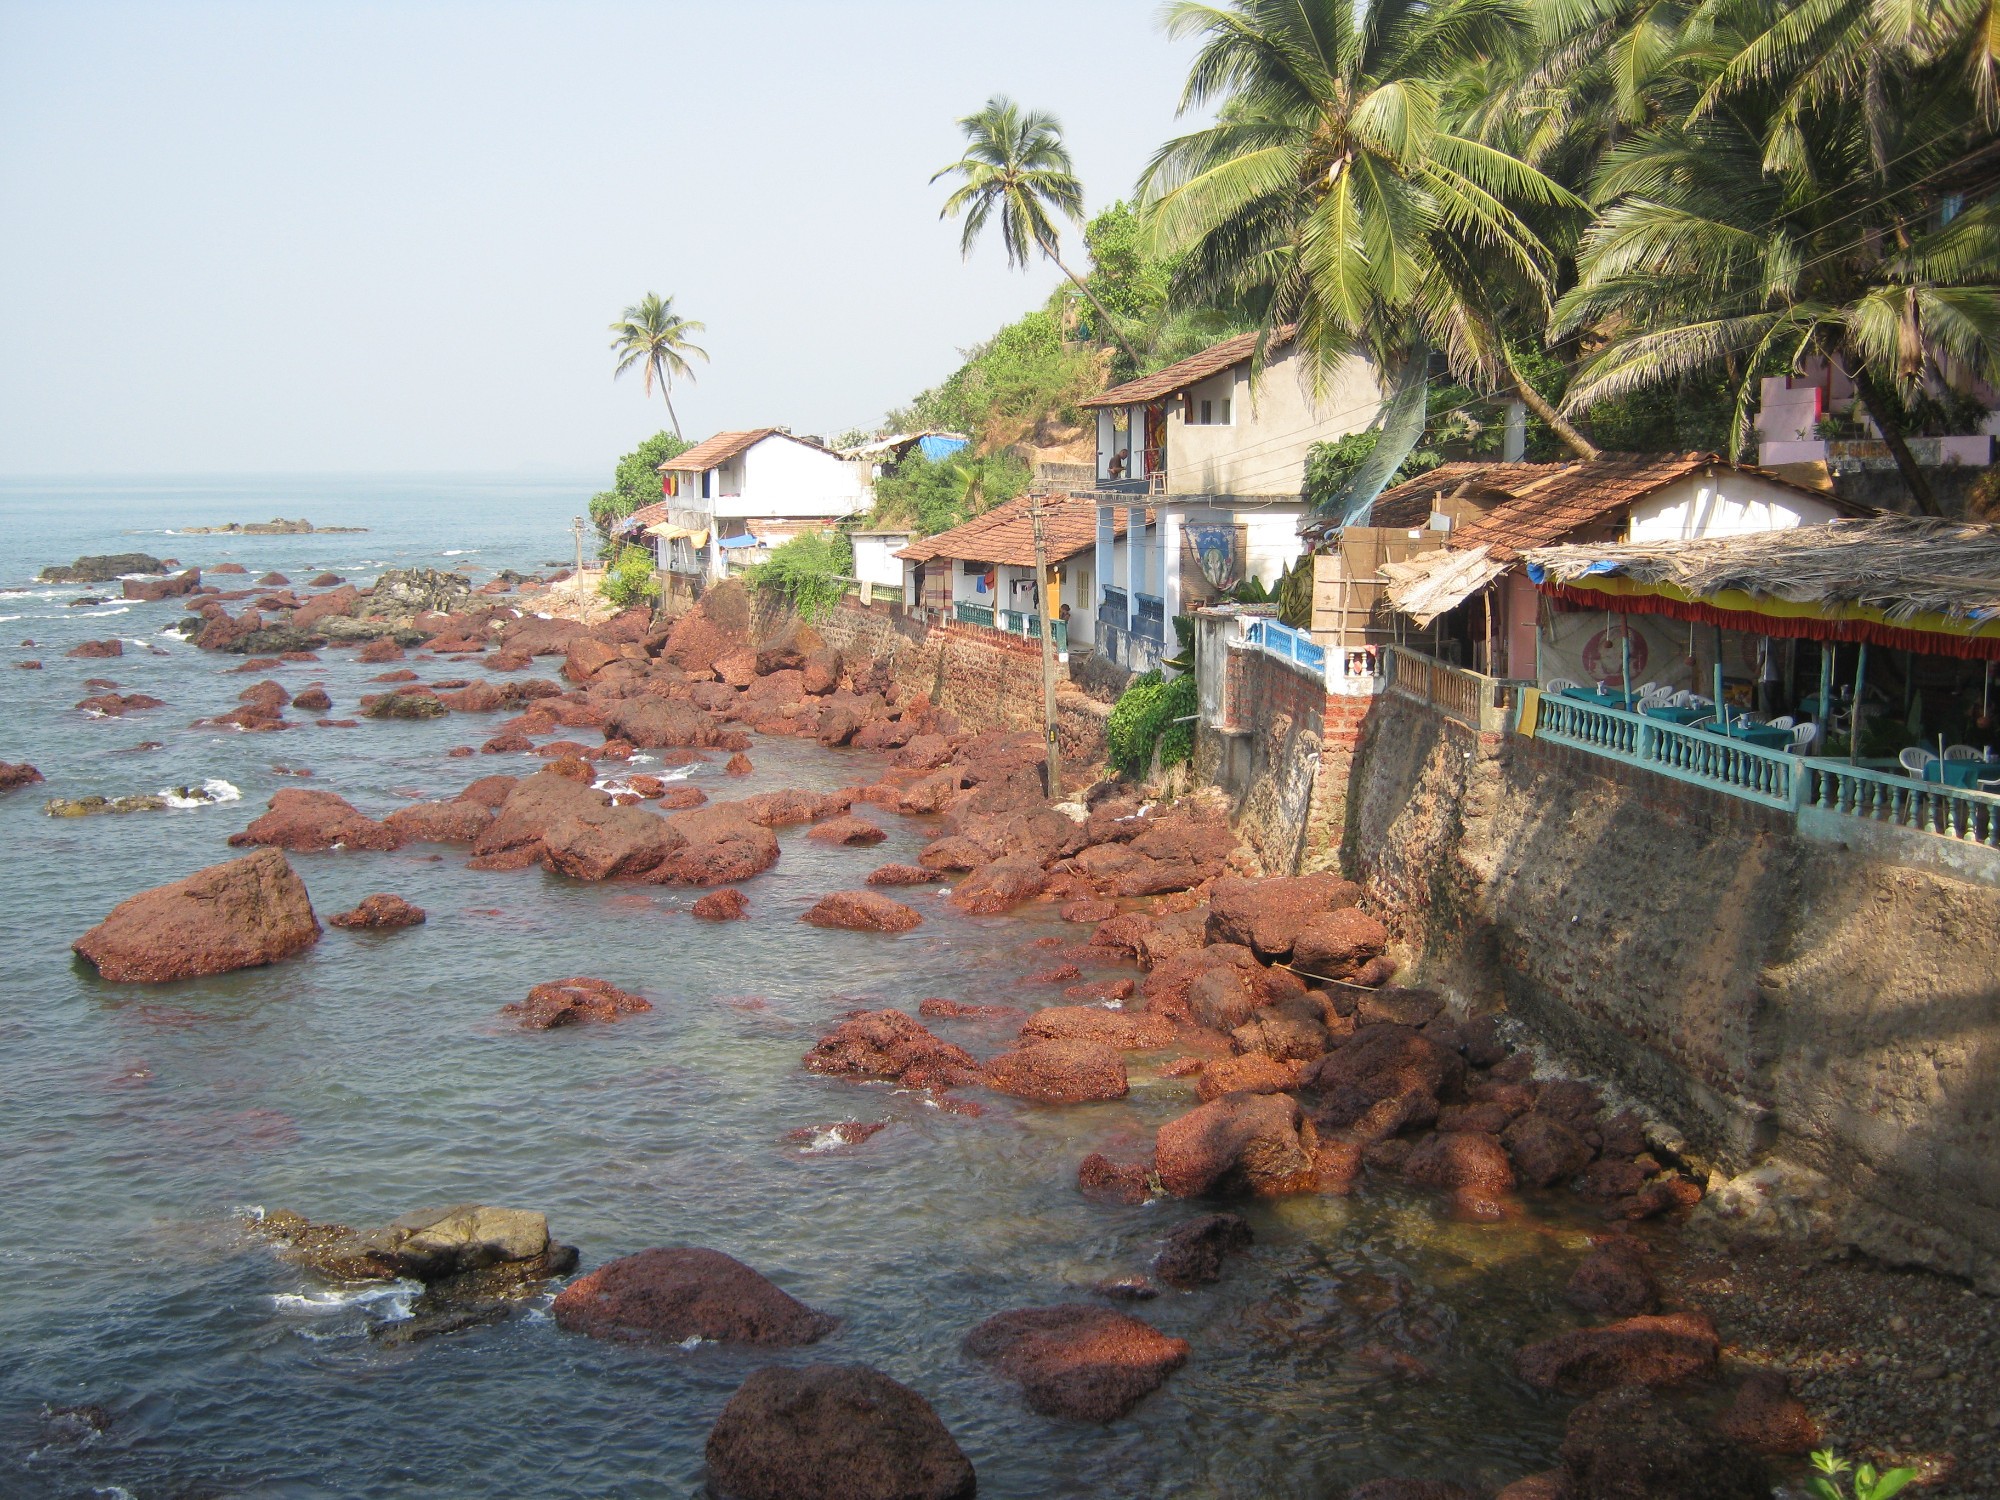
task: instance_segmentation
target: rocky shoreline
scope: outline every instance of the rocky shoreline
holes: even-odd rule
[[[149,983],[286,960],[320,941],[321,926],[285,853],[455,844],[478,871],[543,869],[578,881],[707,888],[708,919],[742,918],[750,900],[735,887],[778,861],[777,828],[805,825],[816,842],[854,847],[881,836],[859,809],[938,822],[916,863],[880,866],[860,889],[827,892],[804,921],[863,932],[908,932],[924,917],[888,893],[901,885],[955,881],[950,905],[978,917],[1051,904],[1074,929],[1035,976],[1066,1002],[1023,1013],[1011,1044],[983,1058],[925,1024],[994,1023],[996,1008],[951,1001],[850,1013],[805,1054],[806,1071],[924,1090],[942,1106],[977,1114],[981,1089],[1057,1108],[1124,1096],[1133,1054],[1193,1083],[1194,1107],[1160,1127],[1147,1155],[1054,1162],[1086,1197],[1115,1202],[1366,1194],[1388,1180],[1434,1191],[1464,1221],[1507,1220],[1532,1194],[1565,1192],[1594,1207],[1604,1226],[1563,1294],[1591,1322],[1519,1349],[1515,1378],[1578,1400],[1558,1468],[1505,1486],[1502,1499],[1765,1495],[1764,1456],[1794,1457],[1829,1429],[1863,1450],[1904,1433],[1860,1429],[1812,1402],[1822,1379],[1770,1329],[1739,1341],[1756,1311],[1682,1250],[1677,1226],[1701,1205],[1707,1173],[1633,1112],[1608,1109],[1590,1083],[1556,1076],[1494,1016],[1456,1017],[1435,992],[1395,985],[1399,966],[1363,889],[1331,875],[1264,878],[1238,844],[1219,805],[1199,796],[1149,807],[1118,783],[1049,788],[1039,735],[967,731],[921,696],[903,700],[874,662],[848,662],[807,627],[756,645],[742,595],[724,588],[667,627],[634,610],[598,626],[540,617],[479,599],[455,574],[387,576],[367,595],[335,578],[304,598],[276,575],[233,597],[190,584],[190,636],[201,648],[251,656],[237,671],[263,671],[331,645],[389,664],[409,651],[502,677],[423,679],[400,667],[351,711],[376,720],[511,714],[450,754],[545,757],[539,771],[473,777],[459,794],[373,818],[332,792],[287,788],[229,842],[255,853],[130,898],[75,944],[107,981]],[[748,1379],[710,1435],[711,1468],[736,1494],[795,1494],[836,1411],[854,1494],[971,1494],[971,1468],[920,1395],[864,1369],[773,1367]],[[1202,1351],[1100,1303],[1012,1309],[966,1331],[963,1349],[1045,1416],[1113,1422]],[[832,1322],[718,1251],[684,1247],[647,1251],[590,1271],[555,1298],[559,1325],[616,1337],[810,1343]],[[712,803],[697,789],[621,769],[634,753],[737,763],[755,748],[752,731],[888,753],[884,775],[832,794],[785,790]],[[326,1277],[411,1274],[398,1247],[456,1216],[466,1246],[517,1212],[464,1206],[367,1236],[284,1217],[262,1231]],[[1223,1208],[1166,1235],[1151,1269],[1098,1289],[1120,1302],[1217,1284],[1249,1241],[1248,1224]],[[649,1003],[603,979],[580,976],[539,985],[510,1012],[528,1030],[614,1020]],[[246,689],[227,723],[261,733],[336,707],[322,686],[292,692],[269,678]],[[450,1332],[507,1314],[483,1281],[465,1294],[427,1291],[425,1332]],[[1449,1480],[1390,1477],[1363,1482],[1353,1500],[1447,1500],[1484,1493]],[[383,893],[333,921],[348,928],[412,925],[422,911]],[[488,1260],[523,1267],[514,1290],[567,1274],[543,1227],[541,1248]],[[1129,962],[1130,980],[1083,982],[1079,962]],[[854,1420],[861,1410],[899,1413],[886,1425]],[[538,659],[558,661],[557,676],[528,676]]]

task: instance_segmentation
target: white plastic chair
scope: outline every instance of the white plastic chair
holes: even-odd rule
[[[1944,758],[1949,761],[1967,761],[1980,760],[1984,758],[1982,751],[1972,746],[1964,744],[1953,744],[1945,749]]]
[[[1911,746],[1904,749],[1899,753],[1898,760],[1903,769],[1910,774],[1921,778],[1926,768],[1938,759],[1935,753],[1921,747]]]
[[[1803,754],[1814,748],[1819,736],[1819,726],[1811,721],[1785,726],[1791,729],[1793,737],[1792,750],[1794,754]]]
[[[1567,691],[1581,689],[1581,684],[1571,680],[1562,678],[1557,678],[1550,681],[1543,690],[1548,693],[1561,693]]]
[[[1770,728],[1794,729],[1798,722],[1792,715],[1782,715],[1768,721]]]
[[[1746,711],[1736,717],[1736,721],[1756,725],[1767,725],[1770,721],[1764,716],[1753,711]]]
[[[1653,680],[1641,683],[1637,691],[1641,698],[1648,697],[1656,693],[1659,689],[1659,684]]]

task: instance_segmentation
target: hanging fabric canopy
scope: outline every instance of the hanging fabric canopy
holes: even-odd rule
[[[704,528],[695,528],[665,523],[647,527],[644,534],[663,540],[670,541],[686,538],[694,549],[698,549],[707,543],[708,531]]]
[[[2000,526],[1931,518],[1887,515],[1734,537],[1636,544],[1581,544],[1530,549],[1524,554],[1530,579],[1543,594],[1576,607],[1653,614],[1766,636],[1879,645],[1928,654],[2000,660]]]

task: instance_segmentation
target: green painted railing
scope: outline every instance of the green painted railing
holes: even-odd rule
[[[1796,812],[1805,783],[1805,762],[1790,754],[1768,750],[1706,732],[1545,692],[1539,696],[1535,732],[1537,737],[1582,748],[1625,763],[1641,766],[1678,780],[1719,790],[1763,805]]]
[[[994,628],[995,622],[995,611],[990,608],[959,601],[954,605],[954,618],[960,622]]]
[[[1810,779],[1805,794],[1806,806],[2000,849],[2000,796],[1915,780],[1906,775],[1815,759],[1804,762]]]
[[[997,610],[959,600],[954,606],[954,617],[958,622],[996,629],[1024,638],[1039,641],[1041,633],[1040,616],[1036,614],[1011,610]],[[1055,649],[1060,653],[1068,650],[1067,623],[1057,619],[1051,632]]]

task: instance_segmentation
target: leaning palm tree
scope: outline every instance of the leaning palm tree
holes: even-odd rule
[[[704,324],[678,316],[673,311],[671,297],[663,299],[650,291],[639,303],[625,309],[620,321],[608,326],[616,336],[610,347],[620,357],[614,372],[614,379],[633,367],[641,368],[645,393],[649,398],[657,381],[665,401],[676,438],[683,435],[670,397],[673,377],[694,378],[688,355],[708,360],[707,352],[690,342],[687,335],[704,332]]]
[[[996,94],[978,111],[957,121],[968,145],[960,159],[934,173],[930,182],[954,175],[962,179],[941,210],[940,218],[964,216],[961,250],[968,257],[980,233],[997,212],[1002,242],[1010,267],[1026,267],[1037,248],[1087,297],[1106,329],[1137,366],[1140,357],[1094,291],[1060,257],[1058,232],[1052,213],[1082,223],[1083,193],[1056,119],[1044,111],[1023,112],[1014,101]]]
[[[1551,178],[1460,126],[1451,109],[1451,85],[1459,69],[1507,47],[1519,24],[1507,0],[1177,0],[1166,16],[1169,35],[1203,40],[1183,93],[1182,112],[1220,103],[1214,124],[1165,143],[1142,177],[1142,196],[1162,252],[1182,256],[1179,292],[1189,301],[1267,298],[1269,328],[1290,325],[1303,356],[1321,373],[1346,354],[1366,351],[1395,378],[1374,454],[1343,492],[1350,515],[1360,514],[1419,437],[1423,424],[1423,370],[1431,349],[1441,349],[1460,378],[1522,399],[1573,450],[1587,458],[1598,452],[1521,376],[1501,329],[1525,310],[1546,309],[1555,260],[1530,218],[1580,212],[1584,205]]]
[[[1732,448],[1745,444],[1763,376],[1790,373],[1807,357],[1820,356],[1849,378],[1920,509],[1935,513],[1935,497],[1907,441],[1908,413],[1971,379],[2000,382],[2000,202],[1986,196],[1963,208],[1963,189],[1989,179],[1994,138],[1979,120],[1963,52],[1901,57],[1879,47],[1856,80],[1825,73],[1826,51],[1799,52],[1790,73],[1757,80],[1784,9],[1778,0],[1749,0],[1771,25],[1739,52],[1718,52],[1702,108],[1634,136],[1610,153],[1593,189],[1600,213],[1580,244],[1578,285],[1556,306],[1554,333],[1602,329],[1613,335],[1578,374],[1564,400],[1571,409],[1716,369],[1727,370],[1737,396]]]

